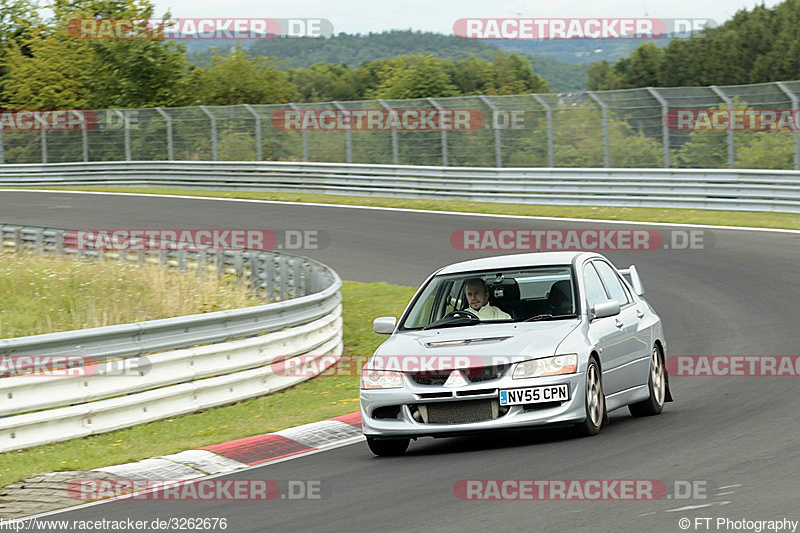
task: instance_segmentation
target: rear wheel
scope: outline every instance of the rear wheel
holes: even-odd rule
[[[373,437],[367,437],[367,442],[372,453],[378,456],[398,456],[403,454],[409,446],[410,440],[409,438],[392,439],[377,439]]]
[[[632,416],[637,417],[650,416],[659,414],[662,410],[665,402],[666,382],[663,359],[658,346],[654,346],[651,357],[650,370],[648,385],[650,395],[648,399],[634,404],[629,405],[629,410]]]
[[[606,411],[605,400],[602,385],[602,377],[599,366],[594,358],[590,358],[587,368],[585,380],[585,405],[586,419],[581,423],[575,426],[575,431],[578,436],[592,436],[598,434],[606,416]]]

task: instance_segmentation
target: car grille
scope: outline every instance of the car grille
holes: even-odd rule
[[[439,424],[453,424],[477,422],[487,420],[495,419],[507,412],[507,408],[500,408],[498,400],[469,400],[453,402],[442,402],[414,405],[414,418],[424,423]]]
[[[476,383],[493,380],[502,377],[510,365],[505,364],[497,365],[483,367],[476,367],[464,369],[463,373],[471,383]],[[430,372],[415,374],[410,374],[410,376],[417,384],[429,386],[431,385],[440,386],[446,382],[451,372],[451,371],[440,372]]]

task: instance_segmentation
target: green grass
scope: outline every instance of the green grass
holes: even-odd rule
[[[768,213],[737,211],[724,211],[693,209],[593,207],[587,206],[553,206],[446,200],[423,200],[342,195],[266,192],[154,188],[62,187],[52,187],[43,189],[132,193],[164,194],[300,202],[403,208],[491,214],[576,218],[691,224],[720,225],[773,228],[800,229],[800,215],[786,213]]]
[[[73,258],[24,252],[0,254],[0,338],[7,338],[135,322],[244,307],[264,302],[251,296],[246,283],[237,282],[228,274],[220,280],[215,276],[207,276],[202,280],[195,276],[167,270],[156,265],[141,265],[111,261],[77,260]]]
[[[155,422],[119,431],[19,451],[0,453],[0,487],[42,472],[90,469],[173,453],[235,439],[274,431],[353,412],[358,409],[358,375],[331,375],[314,379],[282,392],[198,413]],[[371,329],[373,317],[389,315],[399,316],[416,289],[380,283],[368,284],[344,281],[342,291],[345,353],[353,359],[353,367],[362,363],[386,337],[374,334]]]

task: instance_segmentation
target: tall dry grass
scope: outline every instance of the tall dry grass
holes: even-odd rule
[[[203,279],[192,273],[169,271],[156,265],[126,264],[114,261],[93,261],[30,253],[0,253],[0,338],[7,338],[157,319],[236,308],[265,303],[249,295],[246,283],[227,275],[218,280],[213,273]]]

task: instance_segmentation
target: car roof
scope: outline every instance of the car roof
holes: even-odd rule
[[[509,268],[572,264],[574,260],[580,256],[593,257],[603,257],[599,254],[582,251],[572,251],[566,252],[560,251],[558,252],[542,252],[518,254],[513,254],[483,258],[465,261],[446,266],[439,270],[436,274],[447,274],[505,268]]]

